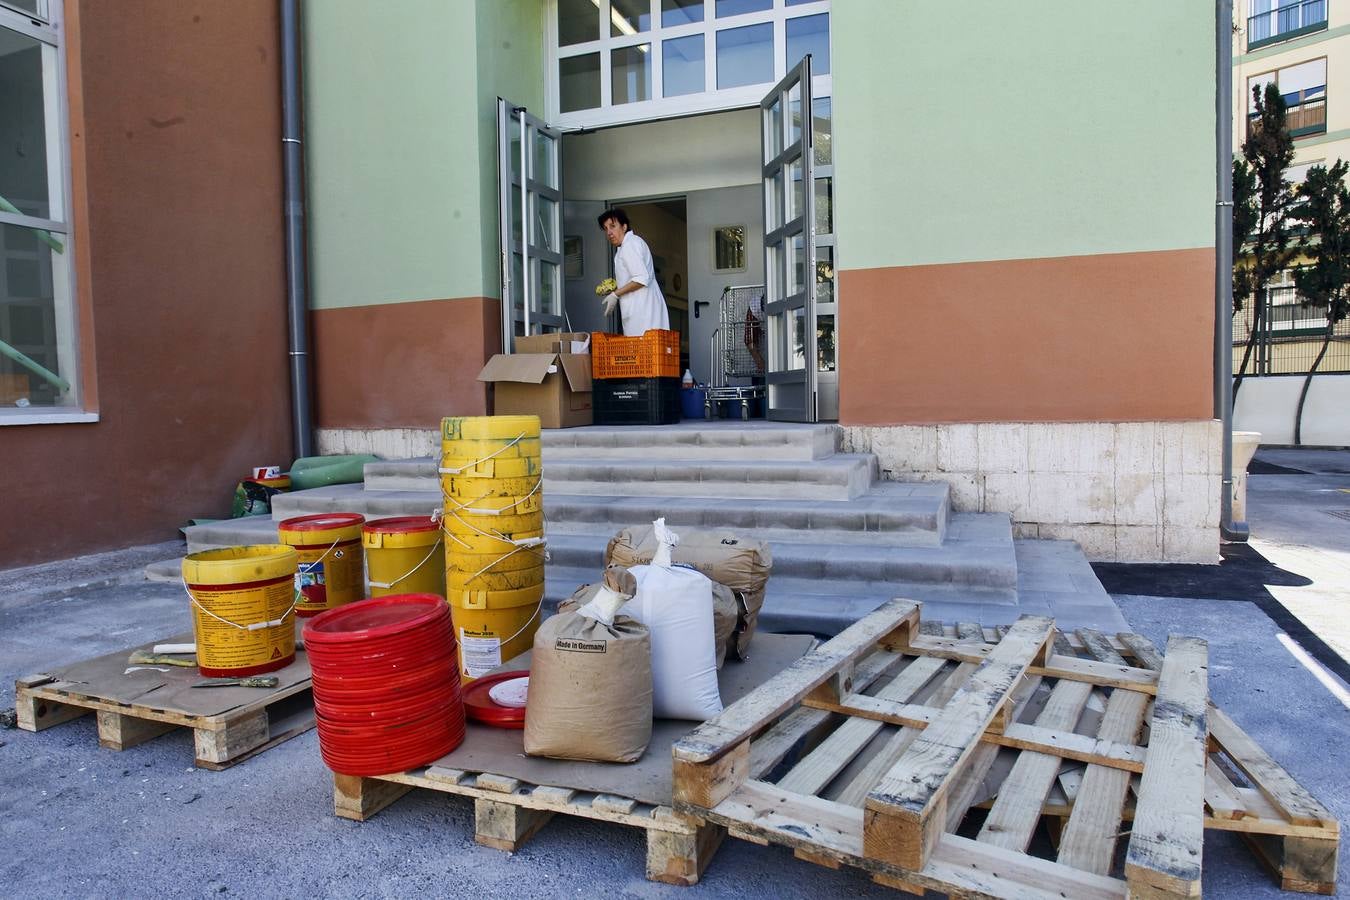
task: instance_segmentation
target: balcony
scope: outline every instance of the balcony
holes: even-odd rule
[[[1323,91],[1322,96],[1289,105],[1286,111],[1285,124],[1291,138],[1296,139],[1325,133],[1327,129],[1326,122],[1326,99]],[[1248,136],[1250,137],[1259,124],[1259,120],[1253,116],[1248,121]]]
[[[1283,3],[1277,8],[1251,16],[1247,20],[1248,51],[1326,29],[1328,20],[1327,7],[1329,0],[1300,0],[1294,3]]]

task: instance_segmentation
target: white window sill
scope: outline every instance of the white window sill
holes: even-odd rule
[[[0,410],[0,427],[14,425],[65,424],[94,423],[99,422],[99,413],[90,412],[31,407],[27,409],[8,409]]]

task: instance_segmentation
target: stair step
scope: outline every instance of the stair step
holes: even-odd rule
[[[835,453],[839,438],[838,427],[833,425],[807,425],[767,422],[734,422],[685,423],[677,426],[636,427],[626,426],[596,426],[543,431],[542,442],[545,463],[557,459],[645,459],[655,455],[667,455],[686,460],[721,459],[810,461],[826,458]]]

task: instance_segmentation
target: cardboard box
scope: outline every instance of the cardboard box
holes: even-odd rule
[[[512,354],[497,354],[490,359],[478,376],[478,380],[494,385],[494,413],[498,415],[538,415],[544,428],[560,428],[592,424],[591,368],[589,354],[519,352]],[[541,336],[558,340],[557,335]],[[517,347],[522,339],[517,338]]]
[[[589,332],[573,333],[561,332],[557,333],[526,336],[519,336],[514,339],[514,348],[516,353],[589,354],[591,336]]]

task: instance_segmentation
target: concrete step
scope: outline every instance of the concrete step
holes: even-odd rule
[[[760,421],[756,422],[687,422],[674,426],[635,427],[627,426],[594,426],[543,431],[541,441],[545,462],[567,459],[595,460],[610,459],[646,459],[653,456],[664,456],[686,460],[784,460],[807,461],[825,458],[835,453],[839,438],[838,426],[831,425],[812,425]]]
[[[873,454],[835,454],[822,459],[804,461],[763,459],[692,459],[652,457],[650,453],[645,457],[628,459],[599,459],[588,457],[544,461],[544,493],[601,494],[610,496],[804,499],[841,500],[862,496],[877,479],[878,465]],[[374,491],[439,490],[436,462],[429,458],[369,463],[365,469],[365,488]]]

